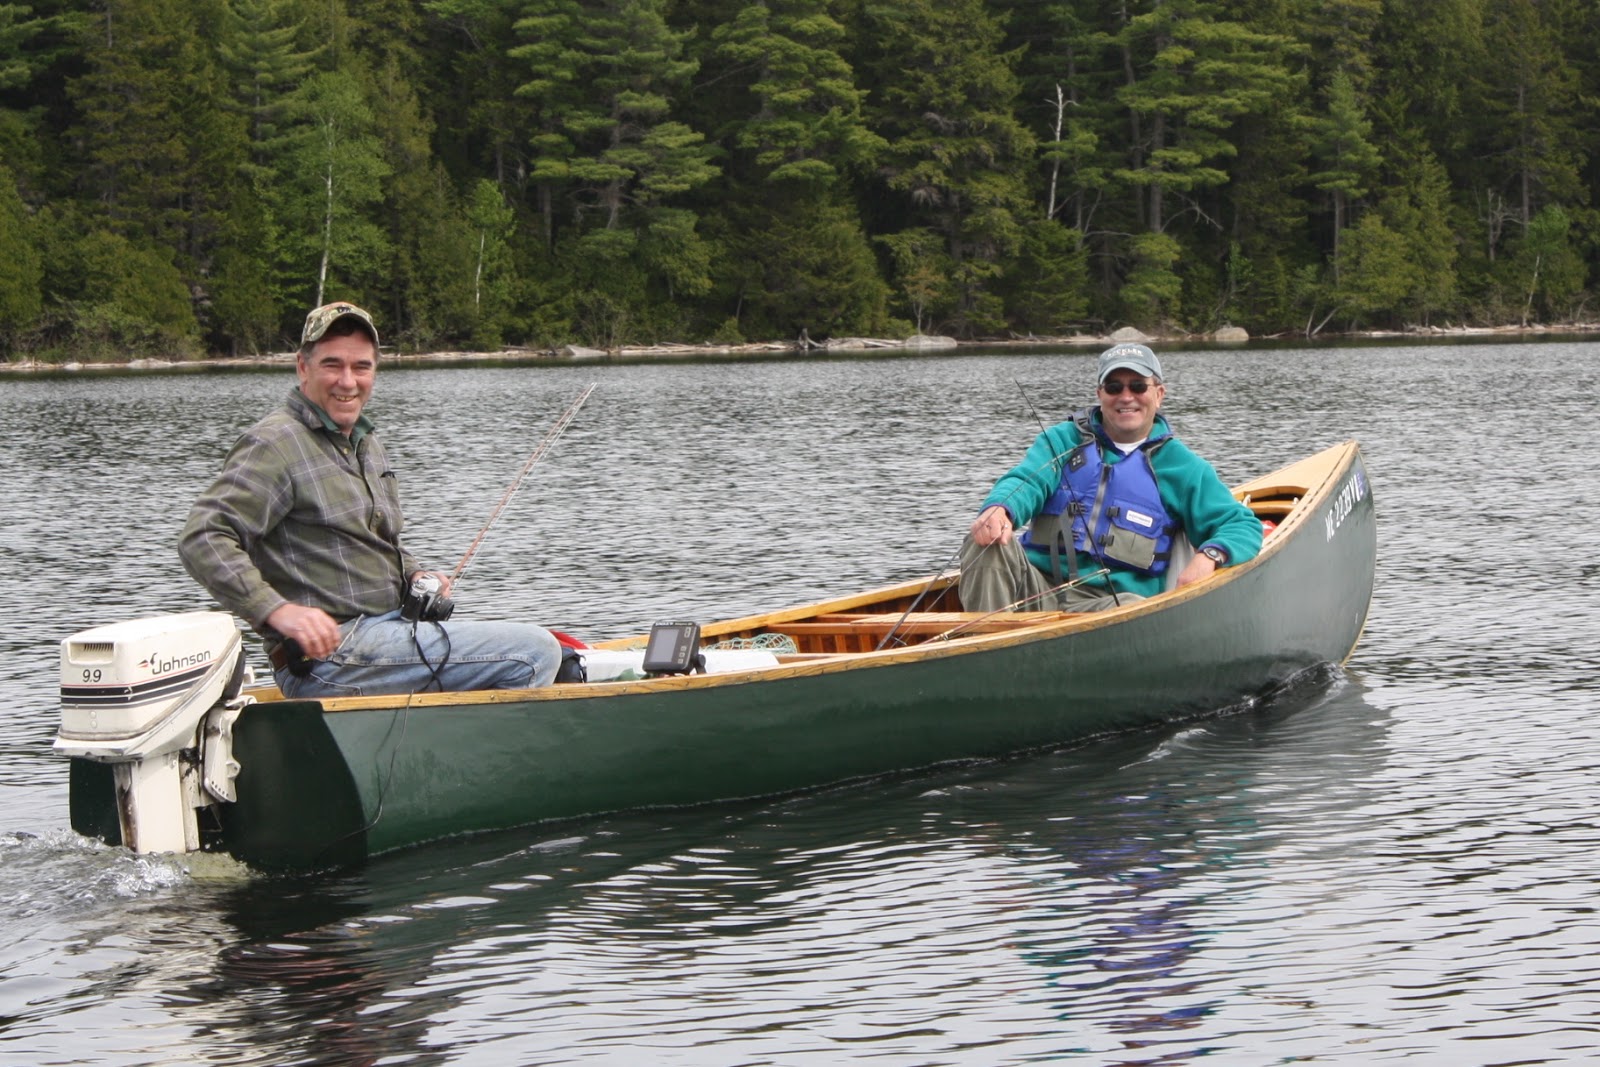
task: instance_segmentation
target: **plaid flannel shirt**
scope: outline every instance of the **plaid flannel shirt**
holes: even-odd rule
[[[264,621],[275,609],[289,602],[320,608],[341,622],[357,616],[382,614],[399,608],[404,579],[421,567],[401,545],[403,518],[397,482],[383,449],[364,414],[348,439],[296,387],[283,408],[269,414],[244,433],[226,457],[220,477],[196,500],[179,540],[179,553],[188,572],[228,610],[247,620],[271,645],[281,638]]]

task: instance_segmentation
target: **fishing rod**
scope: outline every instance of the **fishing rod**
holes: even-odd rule
[[[963,546],[959,546],[927,582],[900,617],[889,629],[875,647],[874,651],[881,651],[896,635],[900,627],[918,607],[931,590],[936,581],[945,573],[959,556]],[[1045,429],[1044,423],[1019,383],[1013,378],[1015,384],[1040,426],[1042,434]],[[1046,459],[1045,464],[1058,465],[1068,453],[1063,453]],[[1015,603],[1020,604],[1026,600]]]
[[[597,386],[591,382],[560,415],[544,438],[529,456],[456,565],[449,578],[452,590],[479,549],[488,532],[534,467],[562,435]],[[437,666],[429,661],[416,634],[417,621],[443,622],[453,613],[454,602],[446,596],[437,577],[430,574],[414,578],[402,602],[401,615],[412,622],[412,638],[421,661],[432,673],[434,683],[444,690],[439,675],[449,658],[449,634],[445,632],[446,650]],[[406,737],[412,700],[418,693],[413,691],[391,720],[390,731],[399,723],[400,733],[390,754],[388,774],[379,776],[375,811],[368,822],[324,846],[319,855],[324,855],[353,836],[367,832],[376,825],[382,816],[389,783],[393,777],[395,760]]]
[[[1035,597],[1026,597],[1013,602],[1002,610],[1011,610],[1023,604],[1059,590],[1075,587],[1093,578],[1104,577],[1114,603],[1121,605],[1116,590],[1110,579],[1110,570],[1090,535],[1091,554],[1100,566],[1100,570],[1066,581]],[[922,602],[937,580],[946,571],[961,551],[959,547],[924,587],[875,647],[874,651],[881,651],[896,635],[900,627]],[[1045,423],[1021,384],[1013,377],[1013,383],[1038,424],[1042,434],[1048,431]],[[1036,470],[1048,465],[1054,467],[1059,478],[1061,464],[1073,449],[1052,456],[1040,463]],[[1073,499],[1077,501],[1077,494],[1072,493]],[[1020,485],[1013,489],[1013,493],[1020,489]],[[938,636],[948,638],[949,633]]]
[[[1012,380],[1022,398],[1035,418],[1039,426],[1042,434],[1047,429],[1039,413],[1032,403],[1030,398],[1025,391],[1018,380],[1014,376]]]
[[[563,434],[596,387],[596,383],[590,383],[561,414],[543,439],[530,455],[456,565],[450,575],[452,586],[459,580],[481,545],[486,535],[533,468]]]
[[[1094,578],[1100,577],[1108,573],[1107,569],[1101,568],[1044,590],[1019,599],[973,619],[965,620],[950,628],[927,639],[926,643],[949,640],[969,629],[997,615],[1009,613],[1033,602],[1042,600],[1064,590],[1076,587]]]
[[[1079,513],[1084,525],[1085,540],[1089,547],[1090,553],[1101,568],[1099,574],[1106,576],[1106,586],[1111,596],[1114,605],[1120,606],[1121,602],[1114,584],[1110,577],[1111,572],[1096,543],[1089,525],[1089,516]],[[1018,380],[1013,376],[1013,382],[1041,428],[1041,434],[1046,431],[1045,424]],[[1063,483],[1074,503],[1081,507],[1082,502],[1077,493]],[[1067,588],[1079,584],[1075,581],[1069,581],[1058,588]],[[1070,551],[1073,547],[1069,542],[1065,547]],[[1060,578],[1058,567],[1054,577]]]

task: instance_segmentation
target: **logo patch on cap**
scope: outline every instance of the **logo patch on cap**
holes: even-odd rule
[[[375,347],[379,346],[379,337],[374,323],[369,313],[350,303],[341,301],[324,305],[313,310],[307,316],[303,330],[301,343],[302,347],[312,344],[322,338],[333,324],[340,319],[348,317],[357,319],[365,330],[372,337]]]

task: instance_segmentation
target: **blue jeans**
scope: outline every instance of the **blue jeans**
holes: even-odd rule
[[[290,699],[534,687],[551,684],[561,664],[562,648],[554,636],[542,627],[526,623],[479,621],[414,622],[403,619],[397,611],[383,615],[358,617],[341,625],[342,643],[327,659],[315,662],[309,674],[300,678],[285,669],[275,671],[275,679],[284,696]]]

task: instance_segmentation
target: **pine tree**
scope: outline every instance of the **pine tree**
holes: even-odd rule
[[[225,81],[208,41],[216,38],[222,10],[217,2],[185,3],[175,0],[109,0],[97,17],[85,58],[86,71],[71,87],[82,118],[78,131],[88,159],[80,177],[84,194],[102,204],[110,231],[128,238],[135,259],[147,256],[177,271],[189,293],[203,302],[208,296],[204,284],[235,198],[234,178],[244,160],[243,124],[228,108]],[[195,316],[175,316],[159,306],[161,301],[128,301],[161,316],[160,329],[192,328]]]
[[[1392,325],[1409,299],[1423,281],[1421,269],[1411,257],[1412,247],[1404,235],[1396,233],[1385,224],[1380,212],[1366,214],[1349,232],[1342,248],[1338,272],[1339,281],[1330,293],[1336,309],[1352,328],[1369,324]]]
[[[1031,208],[1026,179],[1033,164],[1034,138],[1016,119],[1014,108],[1019,86],[1014,70],[1018,55],[1001,51],[1002,29],[980,0],[875,0],[864,8],[865,22],[877,44],[867,61],[875,104],[868,109],[875,129],[889,141],[881,168],[890,191],[898,196],[901,227],[910,235],[929,228],[945,241],[944,257],[896,256],[924,271],[943,259],[950,276],[935,287],[901,278],[901,288],[935,291],[948,287],[956,296],[948,327],[961,334],[991,333],[1003,328],[1004,320],[998,291],[1004,262],[1020,248],[1023,220]],[[918,300],[913,308],[919,321],[933,304]],[[921,249],[920,236],[903,243]]]
[[[301,49],[296,42],[304,31],[298,0],[227,0],[217,54],[231,78],[234,106],[246,116],[253,174],[265,177],[273,158],[284,148],[295,106],[295,94],[315,70],[322,49]]]
[[[35,324],[42,310],[41,280],[43,275],[39,253],[25,207],[9,170],[0,163],[0,356],[7,356],[15,350],[18,334]]]
[[[27,5],[0,1],[0,158],[8,166],[20,188],[34,191],[26,199],[42,196],[42,187],[49,179],[43,162],[47,151],[45,143],[61,131],[51,128],[52,118],[58,119],[64,104],[65,71],[75,61],[88,21],[87,13],[68,8],[67,0],[39,0]]]
[[[511,56],[507,43],[516,39],[515,23],[522,0],[431,0],[423,5],[440,23],[442,46],[434,50],[431,57],[438,72],[431,97],[438,126],[436,137],[442,162],[460,180],[470,180],[470,174],[486,175],[503,189],[522,192],[530,164],[529,134],[533,127],[530,101],[516,91],[527,79],[526,65]]]
[[[1493,0],[1485,32],[1496,42],[1497,61],[1482,73],[1483,113],[1494,120],[1485,129],[1490,132],[1486,154],[1505,178],[1503,185],[1524,229],[1544,205],[1577,203],[1586,195],[1580,172],[1585,161],[1583,150],[1574,148],[1588,140],[1577,118],[1578,80],[1561,47],[1562,27],[1545,22],[1538,0]]]
[[[584,228],[620,229],[626,208],[648,204],[698,186],[716,175],[701,135],[671,118],[671,94],[685,85],[697,66],[682,57],[684,35],[670,31],[664,20],[661,0],[610,0],[581,11],[571,0],[529,0],[517,25],[519,35],[533,40],[512,50],[513,56],[526,62],[533,77],[517,90],[535,105],[541,129],[535,135],[534,181],[560,191]]]
[[[1382,160],[1372,138],[1372,126],[1357,95],[1353,78],[1345,71],[1334,73],[1328,87],[1326,112],[1311,118],[1313,169],[1308,178],[1316,188],[1329,196],[1333,209],[1332,234],[1332,259],[1337,264],[1340,236],[1347,223],[1349,204],[1365,196]]]
[[[746,109],[723,128],[731,153],[729,218],[736,221],[725,263],[743,327],[762,335],[825,337],[840,333],[866,333],[882,327],[888,291],[880,279],[857,210],[843,192],[848,178],[863,173],[884,145],[867,127],[852,68],[839,50],[845,33],[823,0],[778,0],[749,4],[712,33],[711,59],[743,89],[735,98]]]
[[[1012,45],[1026,48],[1020,64],[1021,91],[1017,103],[1019,117],[1039,139],[1043,213],[1087,234],[1110,186],[1114,158],[1107,149],[1119,140],[1120,118],[1113,101],[1121,64],[1114,51],[1115,39],[1100,22],[1100,5],[1090,0],[1021,0],[1011,6]]]
[[[588,309],[577,312],[588,321],[587,336],[608,340],[664,328],[657,314],[676,320],[675,298],[708,292],[710,252],[698,230],[698,217],[682,204],[687,194],[713,180],[718,173],[703,135],[672,117],[672,95],[685,88],[697,65],[684,56],[684,34],[670,30],[664,19],[664,0],[606,0],[582,10],[568,0],[526,0],[516,31],[527,42],[511,50],[533,76],[517,91],[532,103],[537,127],[532,136],[535,159],[529,176],[539,191],[548,234],[555,240],[558,202],[574,226],[561,258],[578,269],[571,277]]]
[[[1222,5],[1208,0],[1167,0],[1146,13],[1130,18],[1119,37],[1135,72],[1118,97],[1138,121],[1135,128],[1143,132],[1132,145],[1133,153],[1119,177],[1142,191],[1144,224],[1152,233],[1166,228],[1169,192],[1183,197],[1227,181],[1225,162],[1238,151],[1228,135],[1239,117],[1266,112],[1294,92],[1297,80],[1287,57],[1293,43],[1281,35],[1258,32],[1244,23],[1222,18]]]

